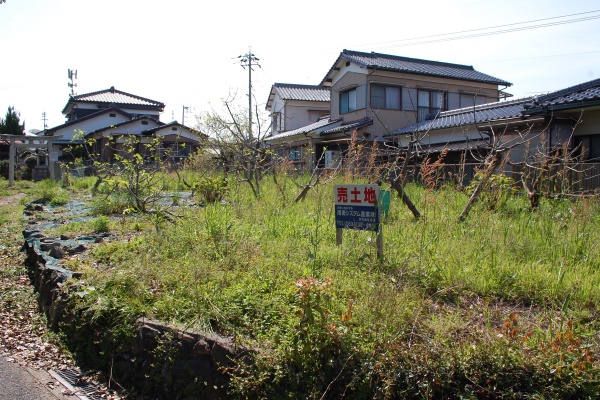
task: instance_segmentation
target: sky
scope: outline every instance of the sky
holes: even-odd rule
[[[212,109],[221,110],[223,99],[233,96],[240,105],[248,105],[248,71],[241,67],[238,57],[251,51],[260,61],[252,73],[253,99],[263,111],[272,83],[319,84],[343,49],[380,53],[469,65],[479,71],[513,83],[507,91],[517,97],[545,93],[600,78],[600,4],[595,0],[432,0],[427,1],[351,0],[341,1],[319,0],[288,1],[246,0],[197,1],[181,0],[107,0],[91,2],[78,0],[7,0],[0,7],[0,117],[4,117],[9,106],[14,106],[27,130],[44,128],[43,113],[49,128],[66,122],[61,112],[69,99],[68,69],[77,70],[75,94],[84,94],[114,87],[119,90],[164,103],[163,122],[182,121],[188,126],[195,126],[195,116]]]

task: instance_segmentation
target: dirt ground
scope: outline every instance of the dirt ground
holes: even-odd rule
[[[17,194],[5,197],[1,197],[0,200],[0,206],[13,205],[17,203],[21,198],[25,197],[25,193],[17,193]]]

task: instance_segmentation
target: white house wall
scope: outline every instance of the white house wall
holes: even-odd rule
[[[128,113],[138,115],[148,115],[158,119],[160,112],[153,110],[146,110],[132,107],[132,108],[123,107],[120,105],[114,105],[121,110]],[[75,105],[77,109],[91,110],[99,111],[108,108],[104,105],[108,103],[101,103],[100,107],[97,102],[91,103],[84,102],[86,103],[76,103]]]
[[[179,137],[182,141],[191,142],[199,142],[200,140],[199,136],[195,133],[194,133],[187,129],[177,128],[175,132],[171,128],[173,127],[169,127],[158,131],[155,134],[156,137],[160,137],[166,140],[171,141],[177,141]]]
[[[133,135],[137,135],[141,134],[141,132],[157,127],[158,123],[151,119],[142,120],[134,121],[128,124],[121,126],[108,129],[102,131],[102,137],[106,138],[115,135],[122,135],[126,134]],[[142,121],[147,121],[149,124],[142,124]],[[104,125],[104,127],[109,126],[110,125]]]
[[[62,140],[72,140],[77,131],[81,130],[86,134],[104,127],[117,124],[128,121],[130,118],[118,113],[114,113],[116,117],[110,117],[108,113],[97,117],[80,121],[58,129],[52,134],[55,136],[62,136]]]
[[[288,101],[285,107],[285,114],[283,115],[284,121],[284,130],[287,131],[294,130],[308,125],[318,121],[319,118],[311,119],[310,111],[316,111],[316,110],[325,112],[329,115],[329,103],[321,102],[299,101]]]
[[[350,72],[362,75],[366,75],[367,74],[367,70],[365,68],[361,68],[361,67],[354,63],[350,63],[349,67],[344,65],[340,68],[340,70],[333,78],[332,82],[332,86],[337,84],[337,83],[345,74]],[[341,60],[344,62],[345,64],[345,60]]]

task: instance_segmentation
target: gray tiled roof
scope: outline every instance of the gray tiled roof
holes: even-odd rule
[[[553,108],[563,108],[572,106],[576,107],[585,103],[600,101],[600,79],[596,79],[591,81],[539,96],[533,98],[531,102],[525,106],[525,114],[540,112],[544,107]]]
[[[323,102],[330,102],[330,87],[315,85],[289,84],[284,83],[274,83],[271,89],[266,107],[268,110],[271,106],[276,92],[280,97],[281,99],[288,100]]]
[[[439,113],[434,119],[420,122],[397,130],[390,133],[384,136],[389,136],[419,132],[462,126],[476,123],[483,123],[506,119],[521,117],[525,104],[532,101],[532,97],[526,97],[509,101],[505,101],[485,104],[472,107],[468,107]]]
[[[330,101],[330,88],[328,87],[313,85],[286,84],[276,83],[273,86],[282,99],[293,100],[316,101],[326,102]]]
[[[357,121],[353,121],[321,132],[321,135],[324,135],[334,133],[345,132],[349,131],[373,124],[373,119],[367,117]]]
[[[328,116],[327,118],[323,118],[316,122],[297,129],[283,132],[264,139],[267,141],[299,135],[312,132],[321,128],[338,123],[342,120],[340,119],[331,120]]]
[[[485,83],[489,83],[497,85],[512,86],[510,82],[476,71],[472,66],[419,59],[398,56],[376,53],[375,52],[369,53],[347,50],[343,50],[338,59],[340,58],[357,64],[362,67],[367,68],[380,69],[393,71],[451,78]],[[321,83],[324,83],[335,67],[336,62]]]
[[[75,102],[107,103],[117,105],[129,105],[164,108],[164,104],[160,102],[134,95],[115,89],[114,86],[108,89],[79,95],[71,96],[67,104],[63,110],[63,114],[70,103]]]

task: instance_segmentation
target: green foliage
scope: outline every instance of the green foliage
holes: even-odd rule
[[[99,233],[108,232],[110,228],[110,220],[107,216],[101,215],[97,217],[91,222],[94,232]]]
[[[514,180],[504,174],[492,174],[480,196],[481,201],[487,209],[491,210],[502,209],[506,206],[509,200],[516,192]],[[473,180],[465,189],[467,193],[471,194],[482,179],[482,172],[477,172]]]
[[[20,123],[20,113],[15,110],[14,106],[9,106],[4,118],[4,119],[0,118],[0,134],[13,135],[23,135],[25,131],[25,123]]]
[[[207,203],[211,203],[218,202],[224,199],[229,189],[227,180],[222,177],[202,177],[195,183],[194,188],[199,198]]]
[[[0,163],[0,176],[5,179],[9,179],[9,167],[10,161],[8,160],[1,160]]]
[[[456,218],[467,200],[467,194],[447,188],[435,191],[411,184],[405,189],[425,215],[418,220],[394,197],[384,229],[384,260],[377,260],[372,234],[345,230],[342,246],[336,246],[332,184],[308,193],[304,203],[283,204],[280,197],[294,198],[295,185],[262,184],[262,197],[257,200],[249,187],[230,179],[227,204],[211,203],[183,212],[177,224],[165,224],[159,232],[145,229],[139,219],[123,226],[139,232],[128,242],[106,242],[94,247],[87,264],[101,266],[86,273],[87,284],[73,298],[80,309],[108,327],[113,339],[103,341],[87,331],[78,333],[80,338],[89,334],[99,346],[118,346],[117,338],[127,338],[126,330],[117,330],[115,322],[139,315],[206,331],[214,330],[236,337],[238,343],[260,350],[260,358],[250,365],[240,362],[229,369],[234,397],[247,398],[596,398],[600,369],[596,360],[600,345],[597,318],[599,310],[600,204],[592,199],[543,201],[535,212],[528,211],[527,199],[510,194],[494,201],[502,207],[476,207],[467,221],[456,224]],[[168,361],[171,356],[167,340],[156,360]],[[91,345],[87,354],[110,354]],[[510,193],[509,181],[496,184]],[[196,183],[201,178],[190,174],[185,180]]]
[[[63,313],[70,318],[62,319],[59,325],[65,341],[77,359],[85,365],[102,370],[111,363],[115,353],[127,347],[135,335],[136,320],[138,316],[127,307],[122,305],[117,299],[103,296],[100,292],[91,287],[79,285],[78,287],[69,287],[69,300]]]
[[[52,205],[63,205],[67,203],[69,199],[69,194],[65,190],[61,188],[60,184],[56,182],[49,179],[45,179],[37,185],[37,191],[39,198],[43,199]]]

